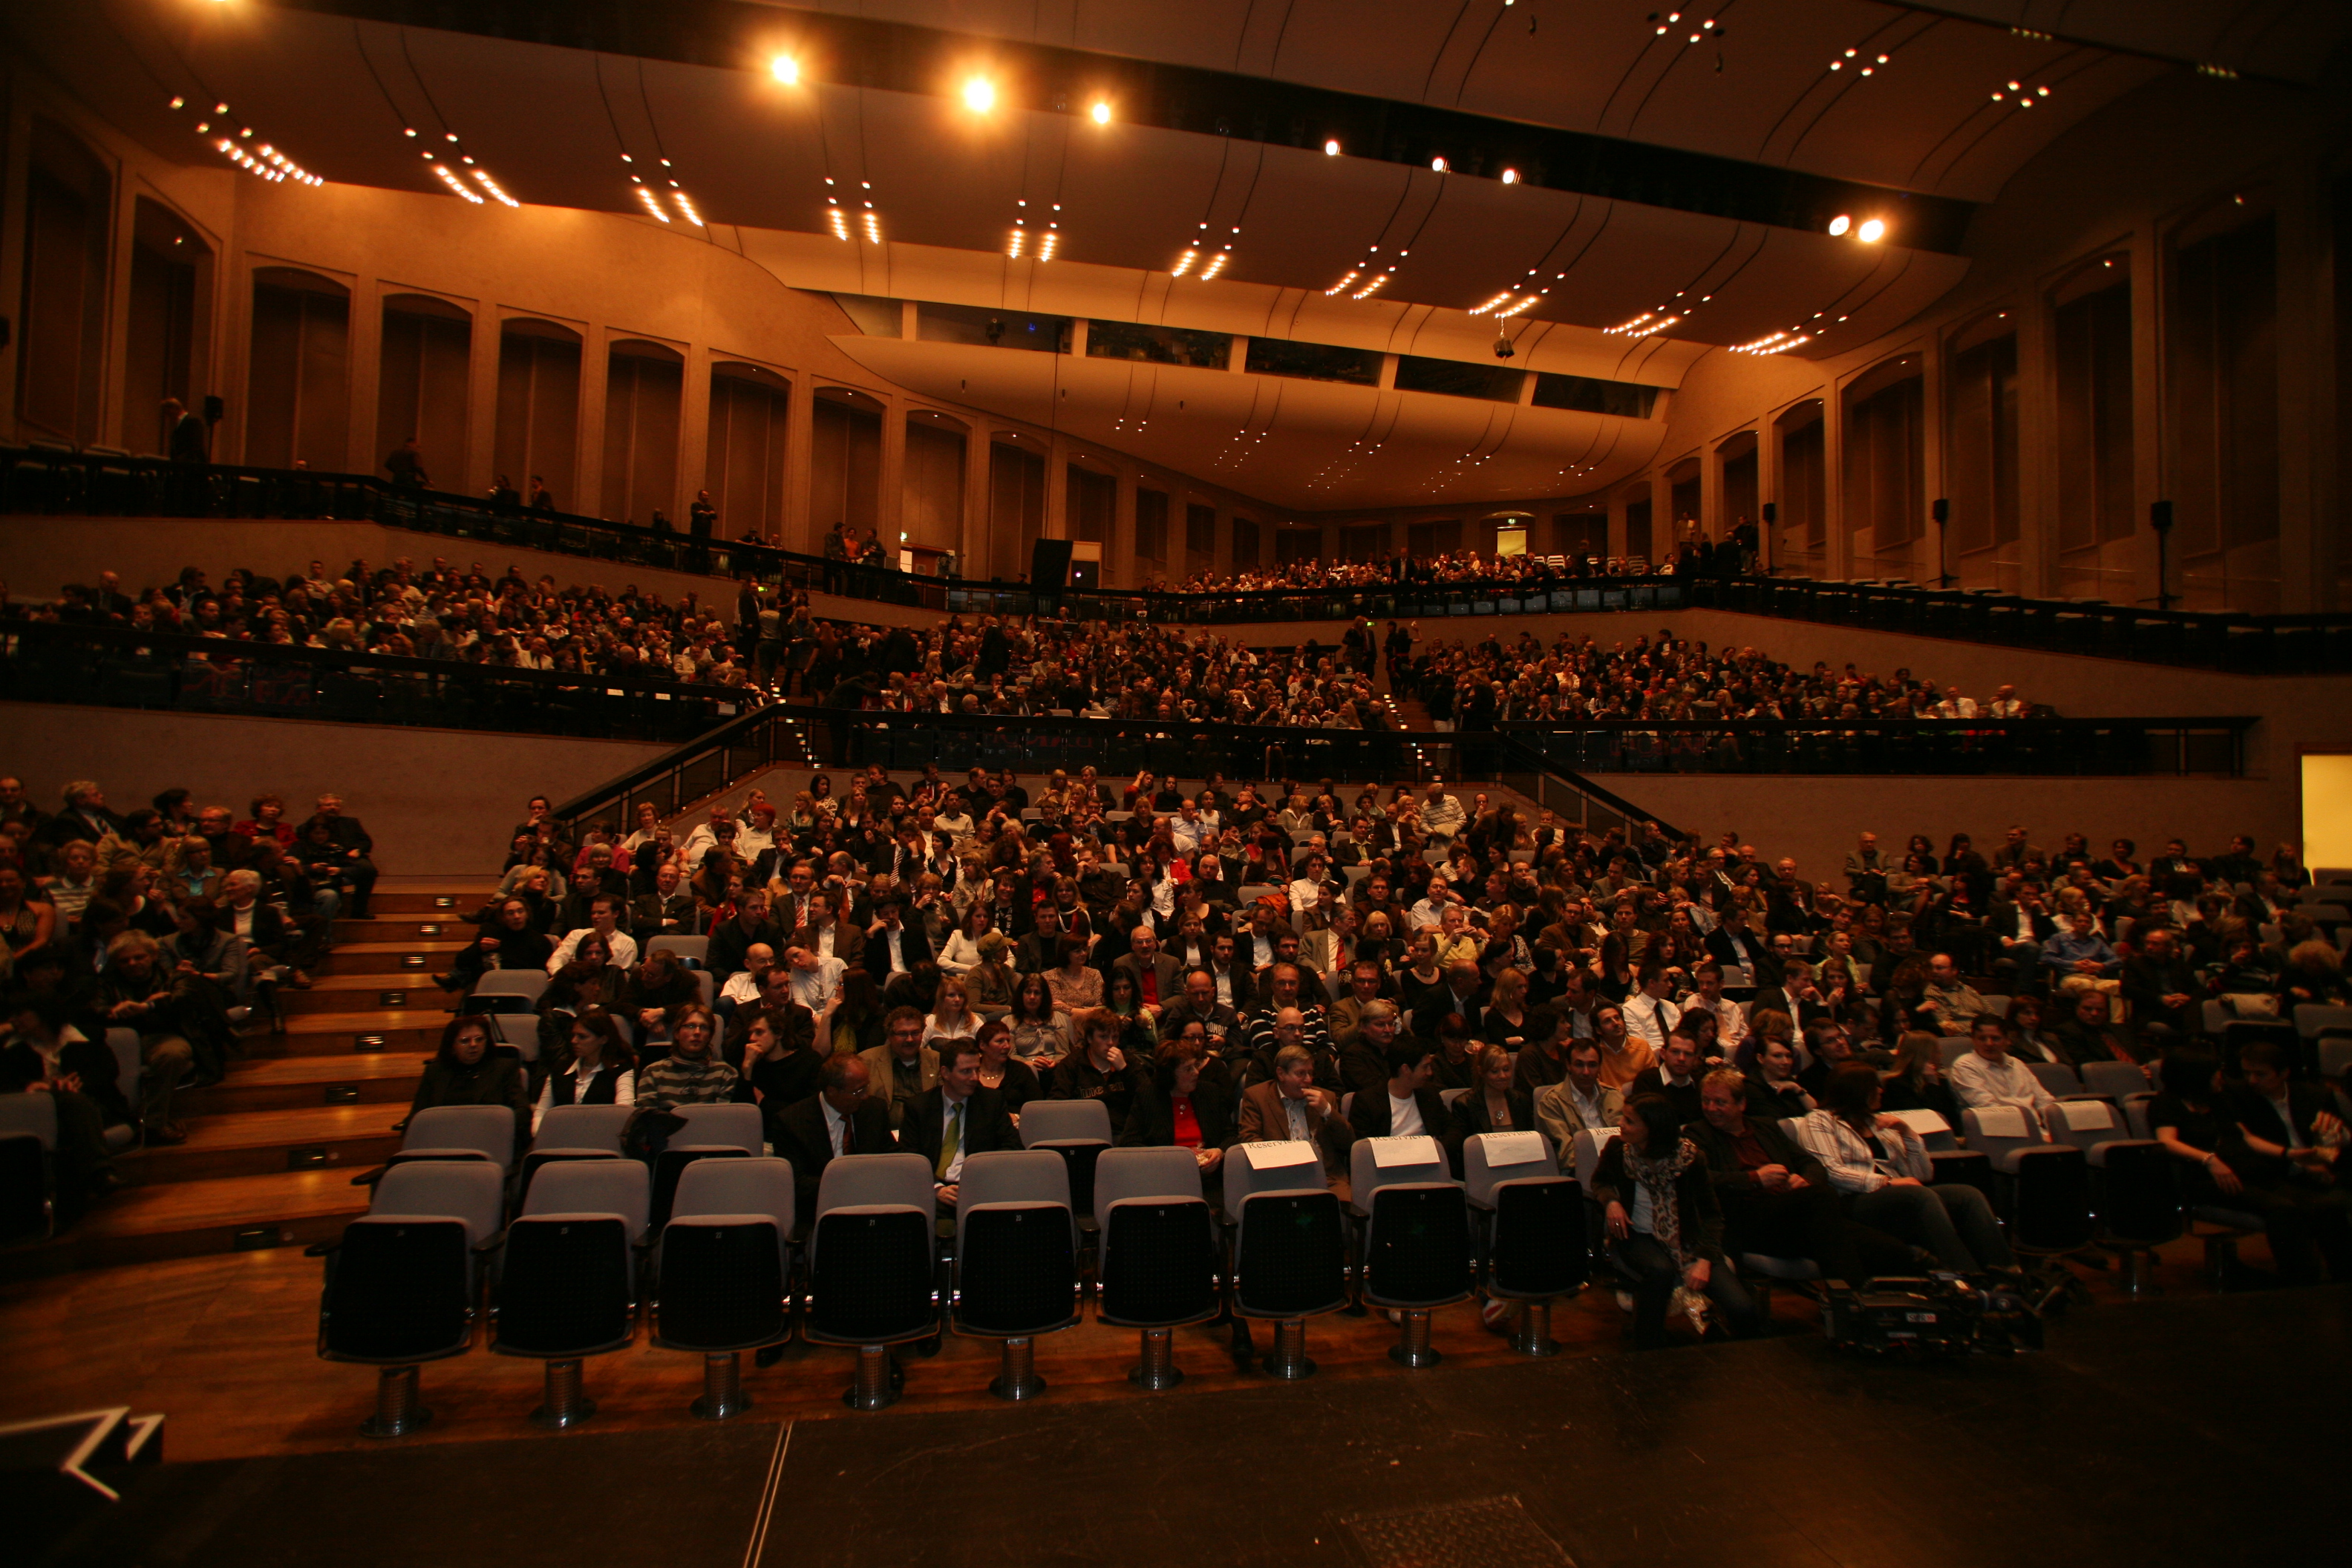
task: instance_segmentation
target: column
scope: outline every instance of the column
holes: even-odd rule
[[[1957,563],[1946,560],[1946,524],[1935,520],[1935,501],[1948,496],[1946,475],[1948,427],[1946,414],[1945,341],[1940,334],[1932,335],[1921,354],[1923,439],[1922,444],[1923,531],[1919,556],[1909,574],[1914,580],[1940,586],[1943,574],[1949,570],[1957,579]]]
[[[478,300],[469,302],[474,315],[469,336],[467,464],[465,481],[468,494],[486,496],[496,476],[496,429],[499,369],[503,324],[493,307]],[[527,495],[528,476],[509,476],[519,495]]]
[[[882,394],[881,447],[876,529],[887,557],[895,565],[905,516],[903,489],[905,463],[907,407],[904,399],[894,392]]]
[[[2132,598],[2156,602],[2158,553],[2153,531],[2147,524],[2151,503],[2168,496],[2171,486],[2164,438],[2162,293],[2163,236],[2152,226],[2136,230],[2129,240],[2130,287],[2132,291],[2133,424],[2135,505]],[[2045,407],[2053,443],[2049,447],[2051,508],[2045,514],[2041,578],[2027,590],[2048,595],[2058,586],[2057,515],[2055,502],[2055,345],[2048,353],[2052,367],[2044,380],[2050,399]],[[2179,595],[2184,574],[2178,552],[2169,560],[2168,591]],[[2280,364],[2284,367],[2290,353],[2284,333],[2280,335]],[[2038,321],[2049,314],[2047,308],[2034,313]]]
[[[964,489],[958,537],[958,571],[962,576],[985,578],[989,574],[983,569],[991,545],[989,507],[991,493],[990,441],[986,425],[974,419],[967,424],[964,466]]]
[[[688,343],[685,349],[679,432],[678,491],[669,513],[682,533],[688,526],[688,510],[700,490],[708,487],[709,436],[712,355],[708,348]]]
[[[2278,183],[2276,267],[2279,373],[2280,612],[2303,615],[2332,608],[2336,577],[2336,542],[2329,521],[2334,511],[2336,384],[2332,231],[2324,167],[2308,155],[2292,158]]]
[[[1764,521],[1766,505],[1770,504],[1777,519],[1780,489],[1781,458],[1780,433],[1777,424],[1779,409],[1761,419],[1757,428],[1757,460],[1758,477],[1756,522],[1759,541],[1759,570],[1768,570],[1780,564],[1777,533],[1780,523]]]
[[[374,279],[355,276],[351,279],[347,348],[349,423],[346,442],[351,454],[345,471],[384,477],[379,466],[385,454],[375,450],[381,388],[381,364],[383,304],[382,285]]]
[[[1823,392],[1823,506],[1825,521],[1826,558],[1822,570],[1830,578],[1848,579],[1853,576],[1852,531],[1845,515],[1843,449],[1846,418],[1843,387],[1834,383]]]
[[[1115,570],[1122,585],[1134,586],[1141,582],[1136,535],[1138,481],[1132,467],[1122,463],[1117,468],[1114,513],[1100,574],[1102,587],[1111,587]]]
[[[819,553],[821,544],[812,522],[814,377],[796,373],[790,376],[791,391],[787,414],[787,483],[780,543],[785,549],[804,553]]]
[[[604,429],[609,389],[610,341],[608,331],[599,325],[583,324],[576,470],[572,482],[573,510],[580,515],[602,517],[602,466],[604,452]],[[605,520],[625,523],[626,516]]]

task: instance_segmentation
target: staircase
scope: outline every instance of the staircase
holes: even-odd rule
[[[369,1190],[351,1184],[352,1176],[383,1163],[400,1144],[395,1132],[447,1020],[446,999],[432,981],[474,931],[456,917],[479,908],[491,889],[463,879],[384,877],[374,889],[371,919],[338,921],[333,951],[316,968],[310,990],[282,992],[283,1033],[251,1025],[222,1083],[177,1097],[186,1143],[131,1152],[115,1163],[125,1185],[57,1239],[0,1250],[0,1279],[35,1278],[77,1269],[331,1240],[368,1205]]]

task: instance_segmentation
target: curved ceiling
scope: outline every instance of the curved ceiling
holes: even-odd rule
[[[448,196],[429,152],[461,183],[489,173],[500,201],[624,213],[737,249],[794,287],[1269,336],[1489,363],[1499,334],[1522,367],[1670,386],[1710,347],[1819,357],[1878,339],[1931,305],[1965,275],[1965,216],[2068,127],[2144,82],[2190,68],[2308,84],[2352,29],[2341,0],[1951,0],[1928,7],[1856,0],[1718,0],[1706,14],[1654,0],[844,0],[819,5],[688,0],[588,5],[548,0],[451,6],[440,0],[102,0],[72,7],[5,0],[9,26],[51,73],[159,153],[194,163],[218,157],[191,120],[216,99],[325,179]],[[1202,430],[1141,423],[1177,387],[1234,453],[1204,475],[1300,509],[1444,499],[1446,485],[1494,495],[1561,494],[1638,468],[1660,423],[1233,374],[859,337],[844,347],[898,383],[1197,468]],[[1823,203],[1891,226],[1882,244],[1824,233]],[[1002,100],[976,114],[959,97],[970,75],[987,75]],[[764,68],[781,52],[802,68],[789,87]],[[1524,181],[1505,183],[1505,165],[1532,151]],[[1327,157],[1323,115],[1349,142]]]

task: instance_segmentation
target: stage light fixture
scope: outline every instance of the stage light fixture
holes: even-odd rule
[[[1884,237],[1887,226],[1882,219],[1872,218],[1864,221],[1857,231],[1857,238],[1864,243],[1876,243]]]
[[[673,190],[672,200],[685,217],[697,227],[706,226],[698,211],[688,196],[683,190]]]
[[[976,113],[984,113],[992,110],[996,101],[996,93],[993,84],[984,78],[976,76],[970,79],[964,83],[961,93],[962,101],[967,109]]]
[[[1515,184],[1519,183],[1520,177],[1518,171],[1515,168],[1507,167],[1501,172],[1500,180],[1504,184]]]
[[[1430,165],[1433,171],[1442,173],[1446,172],[1449,166],[1446,158],[1441,154],[1433,156]]]
[[[475,179],[493,198],[507,207],[517,208],[520,205],[500,187],[488,173],[477,167],[472,172]]]
[[[1199,259],[1200,253],[1197,247],[1188,247],[1171,269],[1171,277],[1181,278],[1189,272]]]
[[[1852,225],[1850,215],[1841,214],[1832,219],[1827,227],[1827,233],[1832,237],[1841,237],[1847,233]]]
[[[1097,100],[1091,107],[1090,115],[1095,123],[1098,125],[1107,125],[1111,118],[1111,109],[1108,101]]]
[[[1329,138],[1323,143],[1323,150],[1326,155],[1335,157],[1339,155],[1341,152],[1341,144],[1337,138]]]
[[[772,59],[770,68],[772,78],[778,82],[784,85],[796,85],[800,78],[800,69],[797,60],[791,56],[779,54]]]

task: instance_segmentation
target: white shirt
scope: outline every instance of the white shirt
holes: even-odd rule
[[[1304,1098],[1295,1099],[1280,1097],[1286,1111],[1289,1129],[1289,1141],[1310,1142],[1307,1101]]]
[[[889,958],[889,973],[894,975],[908,972],[909,967],[905,961],[904,951],[906,930],[902,925],[887,928],[875,939],[884,943]]]
[[[761,993],[761,977],[747,969],[739,971],[727,978],[718,994],[721,999],[730,1000],[740,1005],[756,1005]]]
[[[1680,1021],[1682,1009],[1670,1001],[1649,996],[1646,993],[1637,992],[1625,1002],[1622,1010],[1628,1033],[1644,1039],[1654,1048],[1663,1048],[1667,1036]]]
[[[1391,1135],[1399,1137],[1422,1134],[1425,1130],[1415,1097],[1400,1098],[1391,1093],[1388,1097],[1391,1109]]]
[[[839,959],[821,955],[811,969],[793,969],[791,977],[791,987],[794,1000],[820,1016],[829,1009],[839,996],[846,965]]]
[[[1867,1140],[1829,1110],[1816,1110],[1798,1122],[1797,1136],[1801,1145],[1822,1163],[1832,1186],[1843,1194],[1874,1193],[1901,1176],[1931,1182],[1935,1168],[1916,1131],[1907,1127],[1875,1131]]]
[[[818,1099],[826,1128],[832,1153],[837,1157],[848,1152],[845,1146],[845,1121],[820,1093]]]
[[[1979,1110],[2003,1105],[2013,1105],[2025,1112],[2029,1121],[2047,1131],[2057,1112],[2057,1100],[2024,1064],[2007,1054],[1993,1061],[1972,1050],[1959,1058],[1945,1074],[1961,1106]]]
[[[637,942],[625,931],[616,930],[608,940],[610,963],[625,970],[635,968],[638,961]],[[593,932],[592,927],[576,930],[567,934],[556,949],[546,965],[547,973],[552,977],[570,961],[582,938]]]
[[[582,1097],[600,1068],[575,1061],[568,1072],[573,1080],[572,1104],[583,1103]],[[614,1104],[618,1106],[635,1106],[635,1071],[624,1069],[617,1075],[614,1084]],[[533,1110],[532,1131],[535,1136],[548,1110],[552,1108],[554,1074],[551,1074]]]
[[[1700,994],[1694,993],[1685,998],[1681,1005],[1684,1011],[1700,1010],[1711,1012],[1718,1019],[1717,1046],[1727,1053],[1744,1040],[1748,1032],[1746,1016],[1738,1004],[1722,997],[1710,1005]]]

